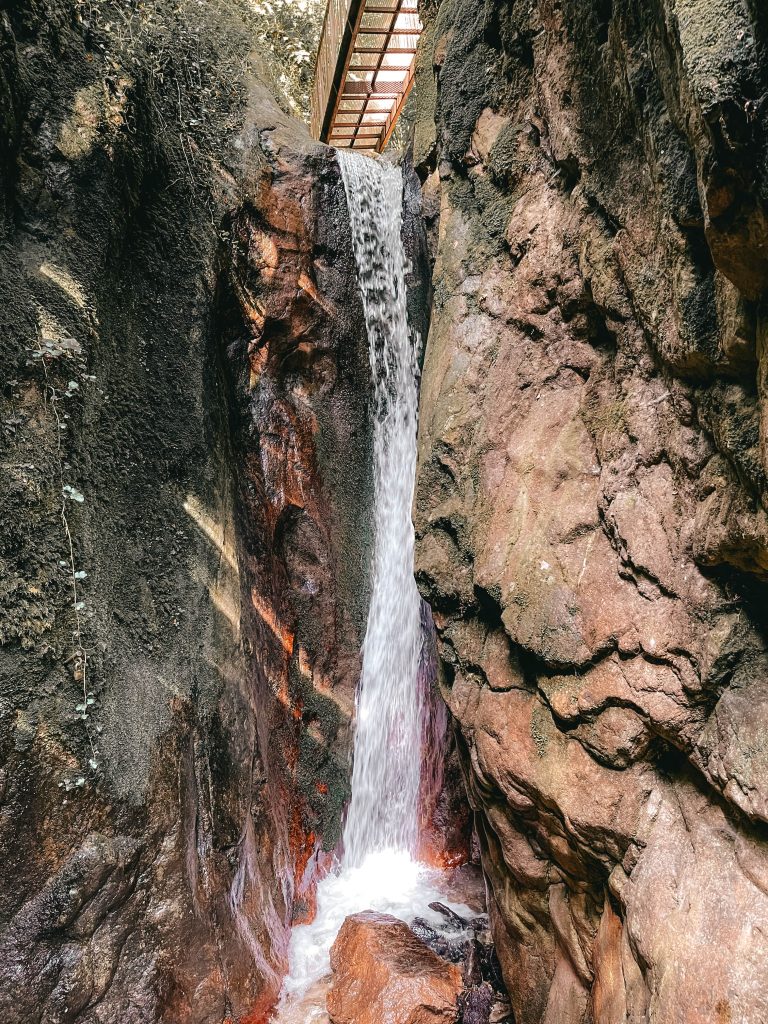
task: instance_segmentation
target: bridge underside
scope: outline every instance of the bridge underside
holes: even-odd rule
[[[412,85],[414,60],[421,29],[417,11],[417,0],[329,0],[319,48],[312,104],[312,131],[314,136],[337,147],[380,153],[389,139]]]

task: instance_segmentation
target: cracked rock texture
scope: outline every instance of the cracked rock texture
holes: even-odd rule
[[[453,716],[490,890],[492,926],[517,1024],[759,1023],[768,1019],[768,662],[766,655],[766,581],[768,577],[768,320],[768,11],[754,0],[444,0],[423,6],[427,26],[420,55],[415,162],[422,176],[434,252],[434,306],[421,391],[420,458],[415,506],[417,577],[437,625],[444,695]]]
[[[5,1024],[218,1024],[261,1020],[281,981],[289,923],[310,913],[316,865],[338,840],[340,812],[348,790],[348,727],[364,621],[370,461],[367,427],[368,357],[340,175],[328,148],[316,145],[267,98],[251,68],[247,3],[141,3],[35,0],[0,6],[0,278],[2,289],[0,432],[0,1020]]]

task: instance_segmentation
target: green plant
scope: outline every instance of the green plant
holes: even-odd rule
[[[80,384],[71,378],[65,386],[58,386],[49,370],[49,365],[65,360],[82,366],[80,344],[74,339],[42,338],[38,346],[31,354],[31,362],[39,362],[43,370],[45,400],[53,415],[56,426],[56,449],[58,460],[58,479],[60,498],[60,518],[65,540],[67,557],[60,560],[59,566],[68,574],[74,623],[70,660],[74,680],[81,684],[82,699],[75,707],[75,712],[84,725],[91,755],[88,762],[92,772],[99,768],[98,755],[88,722],[90,708],[95,702],[95,695],[88,687],[88,655],[83,641],[82,614],[85,609],[85,602],[81,597],[80,586],[87,577],[87,571],[77,568],[73,538],[68,513],[69,503],[84,504],[85,498],[81,491],[65,480],[65,461],[62,440],[69,414],[60,412],[60,405],[80,392]],[[62,784],[66,791],[84,785],[84,779],[81,775],[72,786],[67,778]]]
[[[308,121],[316,57],[326,4],[325,0],[249,0],[255,24],[259,55],[265,63],[271,78],[275,80],[293,113]]]

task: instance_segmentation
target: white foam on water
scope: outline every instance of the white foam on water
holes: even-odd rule
[[[421,745],[424,696],[417,679],[421,646],[420,597],[414,579],[414,532],[411,517],[417,454],[418,372],[416,341],[409,330],[406,305],[405,256],[401,237],[403,181],[400,169],[357,154],[338,152],[346,190],[359,283],[368,334],[373,393],[374,550],[370,602],[356,712],[352,792],[343,838],[345,866],[361,865],[370,854],[388,849],[415,854],[418,841],[418,801],[422,759]]]
[[[302,996],[317,982],[330,973],[329,952],[340,928],[347,916],[366,910],[389,914],[410,924],[418,916],[447,936],[445,916],[428,908],[430,902],[441,901],[467,920],[477,915],[467,906],[446,902],[440,887],[440,873],[412,859],[407,852],[388,850],[369,854],[362,864],[344,868],[320,881],[317,892],[317,914],[311,924],[293,927],[289,949],[290,972],[283,985],[283,1007]]]
[[[419,791],[423,758],[422,743],[425,695],[417,680],[421,649],[420,598],[413,576],[414,534],[411,516],[417,453],[418,371],[416,341],[408,327],[405,278],[406,262],[401,236],[403,183],[400,169],[355,153],[339,151],[338,156],[347,197],[356,265],[368,335],[373,393],[374,547],[370,602],[356,712],[351,798],[344,830],[342,863],[319,883],[315,921],[292,929],[289,951],[289,973],[285,980],[277,1020],[284,1024],[298,1020],[323,1020],[323,989],[317,983],[329,973],[329,951],[346,916],[368,909],[390,914],[411,924],[418,915],[445,933],[445,918],[427,907],[430,902],[442,900],[439,873],[417,862]],[[459,914],[473,916],[468,907],[448,904]]]

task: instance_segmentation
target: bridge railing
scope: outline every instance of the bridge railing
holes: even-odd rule
[[[362,6],[362,0],[328,0],[318,51],[311,107],[311,132],[314,138],[320,139],[324,133],[326,119],[332,115],[332,108],[336,100],[336,95],[343,72],[343,65],[346,55],[343,44],[347,35],[352,36],[357,19],[358,11]]]
[[[339,147],[381,151],[388,141],[413,82],[413,65],[421,27],[417,11],[417,0],[329,0],[319,46],[312,102],[311,127],[314,137]]]

